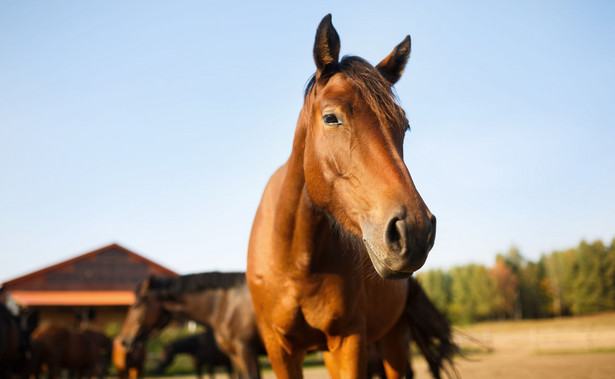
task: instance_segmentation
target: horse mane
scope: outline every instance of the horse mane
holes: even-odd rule
[[[147,283],[147,291],[154,294],[160,298],[177,298],[183,294],[218,289],[227,289],[246,285],[245,272],[207,272],[201,273],[184,275],[177,277],[159,277],[153,276],[138,285],[136,292],[139,294],[144,284]]]
[[[388,123],[401,128],[402,135],[409,128],[409,124],[404,112],[400,106],[398,99],[393,90],[391,85],[380,73],[377,69],[364,59],[357,56],[344,56],[334,69],[327,74],[323,80],[326,80],[336,73],[341,73],[345,75],[358,90],[363,99],[375,114],[381,123]],[[317,84],[316,76],[312,75],[307,84],[304,94],[305,99],[312,90],[316,88]]]

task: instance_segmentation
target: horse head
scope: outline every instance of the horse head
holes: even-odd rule
[[[122,328],[121,335],[122,344],[128,352],[135,350],[145,343],[148,337],[154,333],[159,331],[167,325],[171,319],[171,315],[169,311],[164,308],[163,303],[150,288],[153,277],[150,277],[138,285],[136,292],[136,297],[135,301],[130,307]]]
[[[306,187],[311,200],[347,232],[362,240],[374,267],[381,277],[391,279],[408,277],[423,265],[435,239],[436,221],[419,194],[403,159],[403,142],[408,123],[404,112],[397,102],[392,87],[400,78],[410,55],[410,36],[406,37],[390,54],[375,67],[359,57],[345,57],[339,61],[340,39],[331,22],[331,16],[327,15],[321,22],[317,30],[313,54],[317,70],[307,87],[304,106],[298,123],[306,126],[303,162]]]

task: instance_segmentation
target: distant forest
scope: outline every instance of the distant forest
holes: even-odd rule
[[[430,298],[440,310],[446,314],[453,323],[461,324],[490,319],[527,319],[586,314],[615,309],[615,238],[608,247],[601,241],[590,243],[583,241],[575,248],[543,254],[537,263],[524,259],[518,249],[513,247],[506,254],[498,254],[492,267],[476,264],[471,264],[453,267],[449,270],[431,270],[417,273],[417,278]]]

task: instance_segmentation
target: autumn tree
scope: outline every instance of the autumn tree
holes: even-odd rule
[[[495,292],[493,302],[495,311],[501,319],[512,318],[515,314],[515,310],[519,294],[519,278],[513,271],[502,255],[497,255],[494,267],[489,270],[489,277],[493,280]]]

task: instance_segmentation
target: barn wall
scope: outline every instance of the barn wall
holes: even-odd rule
[[[116,329],[121,328],[129,307],[122,306],[104,307],[81,307],[55,306],[53,307],[33,307],[32,310],[38,310],[39,314],[39,325],[51,323],[73,328],[86,327],[96,329],[104,332],[108,329]],[[82,322],[80,318],[86,318],[91,317],[93,318]]]

